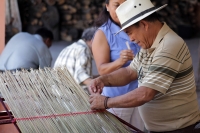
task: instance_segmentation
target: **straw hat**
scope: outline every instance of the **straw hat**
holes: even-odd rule
[[[116,10],[116,13],[118,17],[122,27],[121,30],[116,33],[116,34],[120,32],[126,28],[136,23],[150,15],[155,12],[158,11],[167,6],[167,4],[164,5],[160,7],[155,7],[150,0],[127,0],[119,6]]]

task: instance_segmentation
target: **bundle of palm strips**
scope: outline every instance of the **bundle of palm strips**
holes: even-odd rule
[[[89,97],[83,90],[76,82],[70,74],[66,68],[58,68],[54,69],[50,68],[46,68],[44,69],[34,70],[28,71],[24,70],[20,71],[16,71],[15,73],[8,71],[0,74],[0,91],[5,100],[9,106],[14,116],[14,120],[17,124],[19,128],[22,133],[122,133],[131,132],[129,128],[128,128],[107,111],[103,110],[91,111],[90,109],[90,105],[88,101]]]

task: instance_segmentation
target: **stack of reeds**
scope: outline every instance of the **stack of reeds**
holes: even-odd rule
[[[66,68],[58,68],[54,69],[50,68],[44,68],[46,69],[32,70],[29,72],[25,70],[12,73],[8,71],[0,74],[0,91],[5,99],[13,114],[16,122],[22,133],[88,133],[120,133],[133,132],[123,124],[115,117],[111,114],[105,110],[90,111],[90,106],[88,101],[89,97],[83,90],[75,81],[67,70]]]

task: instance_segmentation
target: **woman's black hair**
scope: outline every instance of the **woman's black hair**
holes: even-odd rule
[[[96,18],[98,19],[94,21],[94,25],[97,27],[99,27],[105,23],[106,22],[107,22],[110,17],[110,15],[106,8],[107,7],[104,7],[101,13],[100,13],[98,18]],[[108,4],[109,4],[109,0],[106,0],[105,3]]]

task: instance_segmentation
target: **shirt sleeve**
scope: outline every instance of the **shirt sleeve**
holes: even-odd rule
[[[66,66],[68,57],[68,54],[67,47],[63,49],[58,56],[54,64],[54,68],[59,67]]]
[[[85,80],[89,78],[91,78],[90,74],[89,72],[91,71],[91,67],[88,66],[91,66],[90,56],[88,56],[88,52],[86,48],[85,48],[80,51],[79,52],[79,56],[77,56],[75,67],[75,72],[74,77],[76,81],[80,84],[81,83]]]
[[[129,66],[132,70],[136,70],[138,73],[138,69],[140,65],[139,60],[139,53],[140,55],[139,51],[138,53],[132,61]],[[138,75],[138,74],[137,73],[137,75]]]
[[[42,56],[43,57],[38,57],[40,58],[39,65],[40,68],[49,67],[51,67],[52,57],[50,52],[49,49],[47,49],[42,52],[44,52]]]

